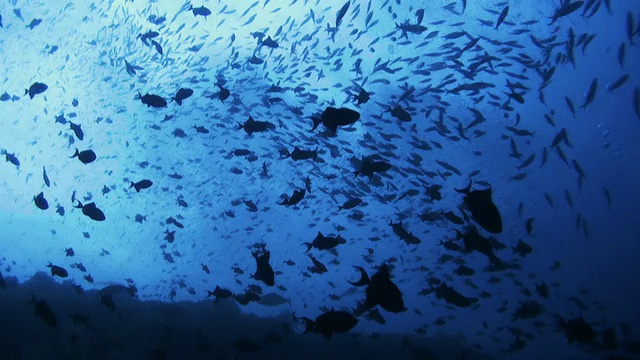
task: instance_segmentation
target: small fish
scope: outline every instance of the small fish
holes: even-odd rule
[[[498,27],[502,24],[505,19],[507,15],[509,10],[509,6],[506,6],[502,11],[500,14],[495,26],[494,29],[498,29]]]
[[[628,80],[630,76],[630,74],[625,74],[612,83],[608,84],[607,87],[607,91],[612,91],[620,87],[625,84]]]
[[[50,187],[50,181],[45,168],[43,165],[43,178],[44,182],[47,187]]]
[[[588,91],[585,95],[585,101],[581,108],[585,108],[590,104],[591,104],[595,97],[597,90],[598,83],[597,78],[594,78],[591,83]]]
[[[43,20],[42,19],[34,18],[29,25],[25,26],[32,30],[41,23],[42,23]]]

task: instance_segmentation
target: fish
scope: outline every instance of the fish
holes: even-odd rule
[[[95,221],[105,221],[106,217],[101,209],[98,208],[94,202],[88,203],[84,205],[78,200],[75,201],[78,201],[78,205],[74,206],[75,208],[82,209],[82,213],[86,216]]]
[[[351,198],[343,203],[343,205],[339,206],[338,211],[343,210],[348,210],[354,208],[362,203],[362,200],[359,198]]]
[[[596,343],[596,334],[592,326],[585,321],[582,315],[576,318],[566,321],[559,315],[555,314],[557,321],[557,330],[563,331],[569,343],[594,344]]]
[[[607,91],[609,92],[614,90],[620,87],[626,83],[627,83],[628,80],[630,76],[630,74],[625,74],[613,82],[607,85]]]
[[[292,206],[298,204],[304,197],[306,193],[306,189],[300,189],[302,190],[295,189],[291,197],[286,196],[285,199],[278,205]]]
[[[130,188],[135,188],[136,192],[140,192],[141,189],[145,189],[150,188],[153,184],[153,182],[151,180],[145,179],[137,182],[131,182]]]
[[[135,98],[141,100],[141,102],[149,107],[159,108],[163,108],[167,106],[167,101],[163,98],[157,95],[151,94],[148,93],[143,96],[139,91],[137,97]]]
[[[634,22],[633,15],[631,11],[628,11],[626,15],[626,28],[627,38],[629,42],[630,45],[636,45],[633,41],[633,37],[635,33],[634,30]]]
[[[26,27],[30,28],[30,30],[32,30],[37,26],[42,23],[43,20],[38,18],[34,18]]]
[[[312,333],[324,335],[329,340],[332,338],[333,334],[346,332],[354,328],[358,323],[358,319],[352,314],[346,311],[337,311],[332,309],[332,310],[323,313],[314,320],[304,317],[299,318],[304,321],[305,327],[304,333]]]
[[[408,33],[417,34],[419,35],[428,30],[428,28],[424,26],[418,24],[414,24],[405,23],[401,24],[396,24],[396,28],[402,31],[402,36],[408,39]]]
[[[221,102],[224,102],[230,95],[230,90],[222,86],[225,85],[220,81],[218,81],[216,85],[217,86],[219,87],[220,91],[218,94],[218,97]]]
[[[498,29],[498,27],[502,24],[505,19],[507,15],[509,10],[509,6],[505,6],[501,12],[499,16],[495,26],[494,29]]]
[[[255,132],[265,132],[269,130],[275,130],[276,126],[268,121],[260,121],[254,120],[250,115],[243,125],[239,123],[239,129],[243,129],[248,135],[252,135]]]
[[[377,271],[370,279],[367,275],[364,269],[360,267],[355,266],[361,273],[361,279],[356,282],[348,282],[354,286],[367,286],[366,293],[366,297],[364,301],[359,303],[357,308],[353,313],[358,316],[378,305],[387,311],[397,313],[405,312],[407,309],[404,304],[402,294],[396,284],[391,281],[390,274],[390,270],[388,264],[382,264]]]
[[[287,304],[291,305],[291,300],[284,297],[276,293],[266,293],[268,294],[260,295],[260,299],[254,302],[256,303],[265,306],[277,306],[285,304]]]
[[[51,274],[53,276],[57,276],[62,278],[66,278],[69,275],[67,270],[62,267],[55,265],[53,265],[50,261],[48,265],[45,265],[50,268]]]
[[[256,272],[251,277],[258,281],[262,281],[266,285],[270,287],[275,285],[275,274],[269,262],[270,258],[270,251],[263,250],[261,251],[252,252],[252,256],[253,256],[256,262]]]
[[[34,307],[35,316],[39,318],[47,325],[55,328],[58,324],[56,315],[53,311],[49,306],[45,300],[38,300],[33,294],[31,301],[27,301],[28,304],[32,304]]]
[[[73,158],[77,157],[82,163],[87,164],[91,163],[96,160],[97,157],[95,153],[91,150],[85,150],[81,152],[80,152],[76,147],[74,155],[69,158]]]
[[[143,34],[139,34],[138,37],[146,46],[150,46],[148,42],[148,40],[153,39],[159,36],[159,33],[155,31],[150,30]],[[125,66],[126,64],[126,59],[125,61]]]
[[[340,9],[336,15],[335,27],[336,29],[339,28],[340,24],[341,24],[344,17],[350,6],[350,1],[347,1]]]
[[[69,120],[70,128],[70,129],[74,131],[74,133],[78,139],[82,141],[84,138],[84,133],[81,127],[81,124],[76,124],[70,121]]]
[[[300,148],[296,147],[295,147],[293,151],[289,153],[287,150],[285,154],[284,153],[284,158],[289,157],[295,161],[312,159],[311,160],[317,161],[318,156],[318,152],[316,148],[316,150],[301,150]]]
[[[267,38],[260,42],[261,46],[265,46],[272,49],[275,49],[279,47],[279,44],[269,36]]]
[[[233,294],[231,290],[221,288],[218,284],[212,293],[212,291],[207,291],[208,294],[207,297],[211,296],[215,296],[216,302],[220,299],[224,299],[228,298],[233,297]]]
[[[8,162],[9,162],[17,167],[21,166],[20,165],[20,162],[18,158],[16,157],[14,153],[9,153],[5,150],[1,150],[0,154],[5,155],[5,161]]]
[[[182,105],[183,100],[187,99],[188,98],[192,95],[194,91],[192,89],[186,88],[180,88],[172,99],[173,100],[180,105]]]
[[[391,109],[391,115],[397,119],[404,122],[410,122],[412,119],[411,115],[399,105],[398,105]]]
[[[551,24],[555,23],[556,20],[562,17],[569,15],[579,9],[583,5],[584,1],[576,1],[572,2],[569,0],[563,1],[559,7],[555,9],[553,16],[551,18]]]
[[[502,232],[502,219],[499,211],[492,199],[492,190],[491,188],[484,190],[471,190],[472,182],[471,180],[469,184],[465,189],[454,189],[456,192],[465,194],[464,201],[471,212],[473,219],[483,228],[489,232],[495,234]]]
[[[474,304],[479,300],[475,297],[467,297],[463,295],[457,291],[452,287],[444,282],[434,289],[434,292],[438,300],[439,299],[444,299],[448,303],[460,307],[468,307]]]
[[[44,93],[48,88],[49,87],[45,83],[35,82],[27,89],[25,89],[25,95],[29,94],[30,99],[33,99],[36,95]]]
[[[581,108],[585,108],[590,104],[591,104],[595,97],[597,91],[597,87],[598,83],[597,78],[594,78],[591,83],[589,89],[587,93],[585,93],[585,101],[583,105],[579,107]]]
[[[529,254],[533,251],[533,249],[530,245],[519,239],[517,245],[513,247],[512,246],[513,254],[517,254],[523,257],[524,257]]]
[[[338,126],[346,126],[354,124],[360,117],[360,113],[356,111],[347,108],[343,108],[327,107],[323,112],[319,118],[312,117],[313,123],[314,123],[313,128],[309,131],[314,131],[320,124],[324,125],[327,129],[333,133],[336,133]]]
[[[359,169],[355,172],[355,176],[362,174],[372,179],[375,173],[380,172],[385,172],[391,169],[392,165],[384,161],[380,161],[374,160],[369,157],[366,157],[362,159]]]
[[[389,224],[392,228],[393,232],[409,245],[412,244],[416,245],[421,243],[421,240],[410,232],[404,229],[403,227],[403,223],[401,222],[396,223],[390,222]]]
[[[195,18],[197,16],[202,16],[206,19],[211,13],[210,9],[209,9],[204,6],[197,7],[193,7],[191,4],[188,9],[188,11],[192,11],[192,12]]]
[[[314,240],[310,243],[304,243],[307,247],[306,253],[308,252],[313,248],[320,250],[327,250],[332,249],[336,247],[341,244],[345,244],[346,240],[339,235],[335,237],[330,237],[324,236],[319,230]]]
[[[43,210],[47,210],[49,207],[48,201],[46,199],[43,192],[41,192],[36,196],[34,196],[33,200],[35,204],[39,209]]]
[[[44,182],[47,187],[50,187],[50,180],[47,174],[45,167],[43,165],[43,178]]]

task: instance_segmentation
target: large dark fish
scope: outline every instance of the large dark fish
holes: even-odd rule
[[[458,237],[462,237],[464,244],[466,252],[476,251],[481,253],[485,255],[494,266],[498,269],[503,269],[504,265],[502,261],[495,255],[494,250],[494,246],[490,240],[480,235],[474,225],[463,234],[458,233]]]
[[[557,330],[563,331],[569,343],[593,344],[596,343],[596,334],[592,326],[587,323],[582,316],[566,321],[559,315],[555,314],[558,321]]]
[[[313,247],[319,250],[327,250],[332,249],[341,244],[345,244],[346,240],[339,235],[335,237],[326,237],[319,231],[316,237],[311,243],[304,243],[308,248],[306,252],[310,251]]]
[[[328,339],[330,339],[334,333],[339,333],[349,331],[357,325],[358,319],[350,313],[345,311],[335,311],[333,309],[322,314],[315,319],[315,321],[305,317],[301,317],[305,324],[305,333],[309,332],[322,334]]]
[[[148,93],[143,96],[140,92],[138,92],[138,96],[135,98],[141,100],[142,103],[147,105],[149,107],[162,108],[167,106],[167,101],[163,98],[157,95],[150,94]]]
[[[73,158],[77,157],[82,163],[87,164],[88,164],[96,160],[97,157],[95,153],[91,150],[85,150],[81,152],[76,148],[74,155],[69,158]]]
[[[306,193],[305,189],[300,190],[296,189],[293,193],[291,197],[288,197],[283,200],[279,205],[291,206],[294,205],[298,204],[304,197]]]
[[[502,232],[502,220],[498,209],[492,200],[492,190],[491,188],[484,190],[471,190],[472,181],[471,180],[467,188],[461,189],[453,189],[458,192],[465,194],[464,201],[471,212],[473,219],[483,228],[491,233],[496,234]]]
[[[38,82],[34,82],[29,88],[30,89],[25,89],[25,95],[29,94],[30,99],[33,99],[35,96],[44,92],[49,88],[46,84]]]
[[[78,205],[73,207],[77,208],[82,209],[82,213],[86,216],[90,218],[95,221],[103,221],[107,218],[106,217],[102,211],[98,208],[94,202],[93,202],[83,205],[80,201],[76,200],[78,201]]]
[[[256,272],[251,276],[256,280],[261,281],[268,286],[273,286],[275,283],[275,275],[273,269],[269,263],[270,257],[270,251],[264,251],[260,252],[252,252],[252,255],[256,261],[256,265],[257,267]]]
[[[584,1],[576,1],[572,3],[569,1],[563,1],[563,2],[560,7],[556,9],[551,19],[551,23],[549,24],[553,24],[557,19],[568,15],[574,12],[580,8],[583,5]]]
[[[436,288],[435,289],[435,294],[438,299],[444,299],[448,303],[460,307],[466,307],[470,306],[478,301],[478,298],[472,297],[467,297],[461,294],[454,289],[446,284],[447,283],[443,283]]]
[[[275,125],[267,121],[255,121],[250,115],[248,119],[244,124],[239,124],[239,129],[243,129],[249,135],[255,132],[264,132],[268,130],[275,130]]]
[[[46,266],[50,268],[51,274],[53,276],[57,276],[62,278],[66,278],[69,275],[67,270],[62,267],[55,265],[54,266],[51,262]]]
[[[82,141],[84,138],[84,133],[81,127],[81,124],[76,124],[72,122],[69,122],[70,125],[70,129],[74,131],[74,133],[78,139]]]
[[[320,118],[312,118],[314,125],[311,131],[314,131],[321,123],[334,134],[337,130],[337,126],[345,126],[350,125],[356,122],[360,117],[360,113],[354,110],[346,108],[340,108],[328,107],[322,113]]]
[[[401,221],[397,223],[390,222],[389,224],[392,228],[393,232],[409,245],[410,244],[420,244],[421,242],[422,241],[410,232],[404,229],[402,221]]]
[[[39,209],[44,210],[48,209],[50,207],[49,206],[48,202],[44,196],[43,191],[36,196],[35,195],[33,199],[35,204]]]
[[[358,304],[358,307],[354,313],[358,315],[378,305],[387,311],[397,313],[406,311],[407,309],[404,305],[402,294],[396,284],[391,281],[390,274],[390,270],[388,264],[383,264],[375,274],[369,279],[365,271],[360,267],[355,267],[361,272],[362,278],[357,282],[348,282],[354,286],[360,286],[367,285],[365,301]]]
[[[49,306],[45,300],[37,300],[37,298],[32,295],[32,299],[26,303],[31,304],[35,307],[34,308],[35,316],[40,318],[44,323],[52,327],[57,327],[57,319],[55,314]]]
[[[408,122],[412,121],[412,116],[405,110],[399,105],[398,105],[391,109],[391,115],[397,119],[404,122]]]
[[[182,105],[183,100],[187,99],[188,98],[193,94],[193,90],[188,88],[180,88],[177,92],[173,99],[178,105]]]
[[[392,165],[386,162],[373,160],[369,157],[365,157],[362,161],[360,168],[354,173],[356,177],[361,174],[368,176],[369,178],[373,178],[375,172],[385,172],[389,170],[392,166]]]
[[[204,6],[202,6],[195,8],[191,5],[190,5],[188,10],[193,12],[195,18],[197,16],[202,16],[206,18],[207,16],[211,15],[211,11],[207,8]]]
[[[140,192],[141,189],[146,189],[152,186],[153,184],[153,182],[147,179],[145,179],[140,181],[133,183],[135,182],[131,182],[130,188],[135,188],[136,192]]]

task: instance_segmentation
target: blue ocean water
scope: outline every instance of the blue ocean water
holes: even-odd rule
[[[640,2],[628,0],[544,1],[303,1],[154,1],[56,2],[7,0],[0,5],[0,151],[0,305],[0,359],[331,359],[630,359],[640,357],[639,272],[638,171],[640,128],[639,82]]]

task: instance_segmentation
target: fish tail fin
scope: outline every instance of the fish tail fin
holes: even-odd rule
[[[239,131],[240,130],[244,128],[244,125],[238,122],[239,129],[238,127]]]
[[[135,100],[139,100],[142,99],[142,96],[140,92],[138,90],[138,93],[135,98]]]
[[[78,156],[79,155],[79,151],[76,147],[75,152],[70,158],[74,158]]]
[[[317,128],[322,122],[323,121],[319,118],[317,118],[311,117],[311,118],[313,122],[313,126],[311,130],[310,130],[311,132],[317,129]]]
[[[76,201],[78,201],[78,205],[76,205],[78,206],[74,205],[73,204],[74,208],[78,208],[79,209],[83,208],[83,205],[80,201],[76,199]]]
[[[469,182],[469,184],[466,188],[460,189],[458,189],[454,188],[455,191],[459,193],[469,194],[472,184],[472,180],[470,178]]]
[[[303,334],[305,334],[315,329],[315,322],[309,318],[303,317],[298,318],[301,319],[304,321],[305,326],[305,330]]]
[[[307,253],[312,249],[313,245],[312,243],[305,243],[302,245],[306,245],[308,249],[304,252]]]
[[[133,182],[131,182],[131,184],[129,188],[131,188],[135,187],[135,183]]]

